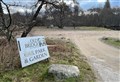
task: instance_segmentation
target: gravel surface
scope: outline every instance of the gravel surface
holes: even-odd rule
[[[87,57],[89,63],[92,67],[95,73],[97,78],[97,82],[120,82],[120,70],[119,72],[120,68],[120,50],[111,46],[108,45],[100,41],[100,38],[105,37],[111,37],[120,38],[120,34],[119,31],[82,31],[66,30],[49,29],[42,29],[34,28],[31,32],[29,36],[43,35],[47,37],[61,38],[65,37],[66,39],[70,39],[72,42],[76,44],[81,53]]]

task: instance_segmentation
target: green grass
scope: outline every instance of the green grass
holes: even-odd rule
[[[49,74],[48,73],[48,67],[52,64],[61,64],[74,65],[78,66],[78,67],[80,71],[80,77],[76,78],[69,78],[59,81],[56,81],[58,82],[95,82],[95,78],[96,79],[94,74],[91,68],[86,61],[86,58],[84,56],[80,54],[78,50],[75,46],[74,44],[69,41],[65,41],[58,39],[60,40],[53,40],[47,39],[47,43],[50,45],[55,45],[55,47],[49,47],[50,56],[51,56],[49,60],[50,61],[42,61],[37,63],[24,68],[17,68],[13,70],[10,71],[0,72],[0,82],[56,82],[53,76]]]
[[[95,27],[95,26],[77,26],[77,27],[75,27],[75,30],[74,27],[71,26],[70,27],[64,27],[63,29],[59,29],[58,27],[55,27],[51,29],[51,28],[47,28],[47,29],[45,29],[45,27],[40,27],[40,29],[42,29],[43,30],[44,29],[44,30],[52,30],[53,31],[53,30],[66,30],[66,31],[74,30],[74,31],[109,31],[110,29],[104,28],[104,27]],[[39,27],[36,27],[36,28],[39,28]]]
[[[109,29],[101,27],[88,26],[83,26],[79,27],[75,27],[75,29],[72,27],[67,27],[63,29],[71,30],[75,30],[88,31],[108,31]]]
[[[115,38],[105,37],[101,39],[103,40],[102,41],[107,44],[120,49],[120,40]]]
[[[86,30],[93,31],[91,30],[95,31],[99,31],[110,30],[102,27],[91,27],[83,26],[85,27],[81,27],[77,28],[80,30],[84,30],[88,31]]]

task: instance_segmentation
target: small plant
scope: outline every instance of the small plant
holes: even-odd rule
[[[108,40],[108,38],[107,37],[103,37],[103,40]]]
[[[115,40],[115,41],[120,43],[120,40],[119,39]]]

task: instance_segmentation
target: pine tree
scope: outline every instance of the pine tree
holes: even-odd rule
[[[112,19],[113,13],[111,9],[110,0],[107,0],[105,3],[104,7],[100,15],[100,17],[102,21],[102,25],[106,27],[113,25],[112,24]]]
[[[105,4],[104,9],[111,9],[110,2],[111,1],[107,0]]]

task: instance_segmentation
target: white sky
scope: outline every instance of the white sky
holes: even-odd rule
[[[96,7],[99,5],[97,4],[102,4],[102,6],[105,1],[106,3],[106,0],[77,0],[78,3],[79,1],[80,7],[80,8],[87,9],[93,7],[91,6]],[[36,0],[2,0],[5,1],[7,3],[12,3],[13,1],[19,3],[17,4],[27,5],[31,6],[32,5],[36,2],[34,1],[38,1]],[[13,13],[17,12],[21,12],[24,13],[26,11],[31,12],[32,10],[32,9],[20,7],[10,7],[11,12]],[[73,3],[73,0],[64,0],[64,3],[65,1],[67,5],[71,5],[72,7],[76,4]],[[110,0],[112,5],[116,5],[120,4],[120,0]],[[8,13],[6,12],[8,11],[4,10],[5,13]],[[43,8],[42,10],[44,10]],[[61,0],[59,0],[59,1],[60,1]]]
[[[99,3],[104,2],[106,2],[106,0],[97,0]]]

